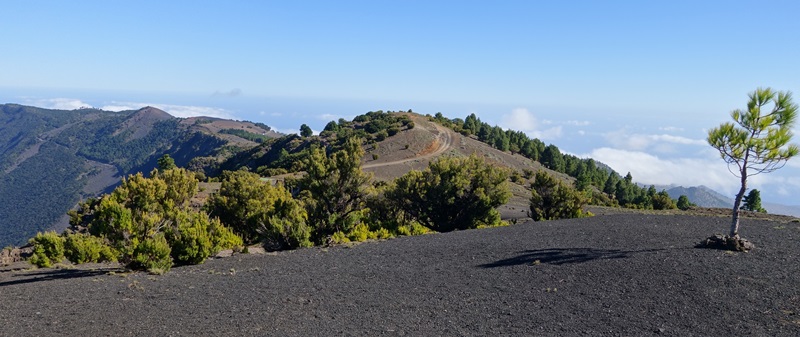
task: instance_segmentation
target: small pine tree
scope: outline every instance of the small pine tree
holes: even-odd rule
[[[587,201],[584,196],[569,185],[560,181],[548,174],[544,170],[540,170],[536,174],[531,191],[532,196],[530,200],[530,215],[535,221],[552,220],[570,218],[578,218],[584,216],[582,209]]]
[[[762,173],[770,173],[784,166],[788,160],[800,153],[800,146],[790,143],[793,136],[792,130],[797,119],[798,105],[793,102],[791,93],[759,88],[750,94],[746,109],[730,112],[734,122],[724,123],[709,131],[707,140],[709,144],[720,152],[721,157],[735,176],[740,179],[741,185],[735,199],[729,237],[739,240],[739,209],[746,190],[748,177]]]
[[[743,199],[743,204],[741,209],[754,212],[766,213],[766,210],[762,207],[761,202],[760,191],[756,189],[752,189]]]
[[[169,154],[164,154],[163,156],[159,158],[157,163],[159,171],[164,171],[176,168],[176,165],[173,158],[170,157]]]
[[[300,135],[305,138],[305,137],[309,137],[313,135],[313,131],[312,130],[308,125],[304,124],[303,123],[300,127]]]
[[[661,210],[674,209],[678,207],[675,202],[664,189],[662,191],[657,193],[652,197],[651,202],[652,200],[653,209],[657,210]]]
[[[677,207],[682,210],[687,210],[693,205],[689,200],[688,196],[684,195],[680,195],[677,202]]]

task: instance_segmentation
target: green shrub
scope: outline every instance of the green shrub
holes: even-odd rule
[[[686,195],[680,195],[676,205],[676,207],[680,209],[681,210],[687,210],[691,208],[692,204]]]
[[[412,219],[435,231],[442,232],[475,228],[481,225],[495,225],[501,221],[497,207],[507,202],[511,195],[509,188],[507,170],[487,163],[484,159],[473,154],[467,158],[443,157],[431,163],[425,171],[412,170],[396,180],[393,188],[386,191],[385,196],[405,212],[408,219]]]
[[[475,228],[480,229],[496,227],[502,227],[509,226],[509,223],[506,221],[501,221],[490,224],[482,224]]]
[[[171,247],[170,255],[175,263],[180,264],[197,264],[201,263],[212,254],[213,243],[212,243],[208,229],[210,221],[205,213],[190,213],[181,212],[177,215],[176,226],[169,228],[166,232],[166,238]]]
[[[514,170],[516,171],[512,171],[510,178],[510,180],[514,183],[519,183],[523,182],[523,176],[519,173],[521,172]]]
[[[221,250],[243,248],[244,244],[243,239],[235,233],[231,228],[224,226],[218,218],[215,218],[210,220],[208,231],[210,232],[210,236],[213,246],[212,253],[215,254]]]
[[[308,217],[307,212],[300,202],[291,198],[289,192],[281,187],[281,195],[276,197],[269,210],[260,212],[253,217],[253,221],[259,225],[258,232],[265,248],[277,250],[278,249],[292,249],[312,246],[311,238],[312,228],[307,224]]]
[[[173,264],[171,256],[171,248],[164,235],[160,233],[153,237],[147,238],[140,243],[135,245],[132,256],[134,266],[144,269],[153,274],[162,274],[167,272]]]
[[[281,184],[274,186],[268,182],[262,181],[257,174],[241,171],[225,172],[220,191],[210,197],[205,207],[212,216],[219,217],[221,221],[232,229],[243,238],[245,243],[250,244],[260,240],[267,245],[277,243],[282,247],[285,243],[294,248],[304,245],[301,238],[294,244],[284,240],[301,234],[294,231],[302,231],[308,217],[304,210],[300,213],[301,204],[294,200],[290,192]],[[278,219],[289,217],[288,222],[276,223],[271,220],[274,216]],[[299,227],[291,229],[293,224]]]
[[[260,166],[262,167],[258,167],[256,171],[259,175],[268,177],[280,175],[288,173],[288,170],[284,168],[270,168],[266,166]]]
[[[397,230],[398,235],[412,236],[413,235],[421,235],[431,233],[432,231],[426,227],[416,222],[411,222],[410,224],[399,226]]]
[[[370,238],[375,239],[389,239],[395,236],[387,229],[385,228],[380,228],[376,230],[371,232],[372,237]]]
[[[341,244],[350,243],[350,239],[348,238],[346,234],[340,231],[336,231],[330,238],[331,245],[332,244]]]
[[[49,267],[56,263],[61,262],[64,258],[64,238],[52,231],[38,234],[28,242],[33,245],[33,255],[30,257],[29,262],[39,267]]]
[[[348,236],[348,240],[356,242],[361,242],[365,241],[370,238],[370,232],[369,228],[366,224],[362,223],[353,227]]]
[[[65,255],[69,261],[78,264],[86,263],[109,262],[116,262],[118,258],[118,253],[112,247],[107,244],[103,238],[83,233],[76,233],[74,234],[67,234],[65,242]]]
[[[299,192],[299,198],[303,203],[308,215],[308,221],[312,226],[312,242],[319,244],[327,242],[329,236],[338,231],[348,233],[363,217],[360,211],[364,209],[364,203],[369,193],[371,174],[364,172],[361,168],[361,159],[364,154],[361,144],[361,140],[356,138],[350,138],[345,141],[340,150],[328,154],[324,148],[313,148],[303,162],[303,167],[307,174],[296,181]]]
[[[222,225],[219,219],[210,219],[206,213],[190,212],[179,212],[176,216],[177,225],[168,229],[165,235],[171,247],[171,256],[177,264],[201,264],[209,257],[224,249],[232,248],[243,245],[242,239],[228,228]]]
[[[535,180],[531,187],[530,212],[530,216],[536,221],[586,217],[582,210],[587,201],[583,194],[565,183],[554,178],[542,170],[536,173]]]
[[[676,209],[677,206],[674,200],[668,195],[666,191],[663,191],[653,196],[651,201],[654,210],[661,210]]]
[[[523,169],[523,177],[526,179],[530,179],[534,177],[534,171],[530,169]]]

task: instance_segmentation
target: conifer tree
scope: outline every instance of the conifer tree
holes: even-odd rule
[[[762,207],[761,202],[760,191],[756,189],[752,189],[748,194],[748,195],[743,198],[743,202],[742,209],[755,212],[766,213],[766,210]]]
[[[793,102],[791,93],[787,92],[774,91],[770,88],[759,88],[750,94],[746,110],[737,109],[731,112],[731,116],[735,123],[728,122],[709,130],[707,140],[709,144],[720,152],[720,156],[728,165],[729,170],[740,179],[740,188],[735,198],[729,236],[734,239],[739,240],[739,213],[742,200],[747,189],[747,181],[748,177],[762,173],[767,173],[777,170],[785,165],[786,161],[798,154],[800,150],[796,144],[789,144],[793,135],[791,130],[797,118],[798,105]]]

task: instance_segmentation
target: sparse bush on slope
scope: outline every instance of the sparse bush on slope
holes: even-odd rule
[[[357,138],[349,138],[340,150],[328,155],[323,148],[313,148],[303,162],[303,166],[306,173],[303,177],[296,181],[296,187],[308,213],[308,220],[313,229],[312,236],[312,241],[318,244],[324,243],[328,237],[337,232],[349,232],[356,224],[360,223],[364,215],[365,202],[369,192],[369,182],[372,176],[361,169],[361,158],[364,152],[360,145],[361,141]]]
[[[30,257],[29,262],[39,267],[49,267],[56,263],[61,262],[64,258],[64,238],[52,231],[42,233],[38,233],[34,238],[30,239],[29,243],[33,245],[33,255]]]
[[[191,264],[200,263],[221,249],[231,248],[243,244],[228,228],[221,226],[217,220],[212,220],[205,214],[194,211],[189,205],[189,200],[197,191],[197,181],[193,173],[184,169],[173,169],[164,171],[153,170],[150,178],[144,177],[141,173],[125,178],[120,186],[111,193],[97,200],[90,200],[82,204],[79,210],[71,213],[71,223],[76,230],[86,229],[90,233],[106,240],[118,253],[119,260],[130,268],[143,269],[158,273],[167,271],[175,261],[180,264]]]
[[[308,215],[301,202],[295,200],[286,188],[281,184],[273,186],[270,182],[262,181],[257,174],[244,171],[224,172],[220,191],[212,196],[206,204],[206,208],[212,216],[216,216],[244,238],[247,243],[254,243],[260,240],[266,247],[274,249],[290,249],[310,246],[311,229],[307,223]]]
[[[583,213],[582,207],[586,204],[586,199],[584,195],[570,186],[558,180],[541,170],[536,173],[534,181],[531,186],[530,215],[535,221],[552,220],[568,218],[578,218],[588,215]]]
[[[65,237],[65,255],[69,261],[78,264],[94,262],[110,262],[117,261],[118,253],[107,244],[103,238],[91,235],[87,233],[68,233]]]
[[[482,225],[495,225],[501,222],[499,212],[495,209],[509,200],[511,194],[507,182],[508,172],[504,169],[489,165],[481,158],[474,155],[467,158],[441,158],[429,164],[425,171],[412,171],[396,180],[396,187],[387,193],[387,197],[391,200],[412,219],[435,231],[443,232],[462,229],[476,228]]]

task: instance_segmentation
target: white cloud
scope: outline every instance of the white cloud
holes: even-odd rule
[[[121,102],[112,102],[111,104],[103,106],[101,109],[106,110],[113,111],[136,110],[146,106],[152,106],[163,110],[176,117],[182,118],[199,116],[214,117],[228,119],[237,119],[234,115],[225,109],[210,107],[178,105],[167,104],[145,103]]]
[[[591,124],[591,122],[589,121],[583,121],[572,120],[565,122],[566,125],[579,126],[587,126]]]
[[[675,184],[685,186],[695,186],[704,185],[721,192],[732,191],[738,187],[738,180],[727,171],[724,163],[713,158],[684,158],[664,159],[644,152],[607,148],[600,148],[592,151],[588,156],[607,164],[614,170],[623,175],[630,171],[635,181],[640,183],[662,185]]]
[[[684,128],[669,126],[667,127],[661,127],[658,129],[662,131],[673,132],[684,131]]]
[[[538,121],[532,113],[526,109],[522,108],[516,108],[510,113],[502,116],[500,126],[506,129],[521,131],[527,134],[528,136],[545,140],[551,140],[561,137],[563,130],[562,126],[557,126],[549,128],[544,128],[541,126],[551,124],[553,123],[549,121]]]
[[[709,151],[700,152],[700,157],[692,158],[664,158],[639,151],[632,151],[605,147],[593,150],[590,154],[580,156],[593,158],[606,164],[623,176],[630,171],[636,182],[648,185],[668,185],[673,184],[687,187],[703,185],[719,192],[733,197],[740,187],[738,178],[729,171],[724,161],[720,160],[717,153]],[[789,176],[776,174],[761,174],[748,177],[748,188],[754,188],[762,190],[772,190],[789,195],[800,188],[800,177],[789,174]]]
[[[693,145],[704,146],[708,143],[704,140],[693,139],[685,137],[666,134],[655,135],[639,134],[631,134],[625,129],[621,129],[603,134],[606,140],[614,147],[634,151],[641,151],[651,147],[655,147],[660,152],[668,153],[675,152],[675,148],[668,144],[687,145]]]
[[[68,110],[72,110],[84,108],[91,107],[91,105],[82,101],[78,99],[66,98],[54,98],[50,99],[37,99],[27,100],[26,104],[40,107],[49,109]]]
[[[697,145],[704,146],[708,144],[705,140],[690,139],[685,137],[663,134],[661,135],[652,135],[650,136],[653,140],[685,145]]]
[[[326,121],[335,121],[339,119],[341,117],[336,115],[325,113],[327,114],[322,114],[317,116],[318,119]]]
[[[283,116],[283,114],[278,112],[274,112],[268,113],[265,111],[260,111],[259,114],[261,116],[268,116],[266,115],[273,117],[278,117]]]

